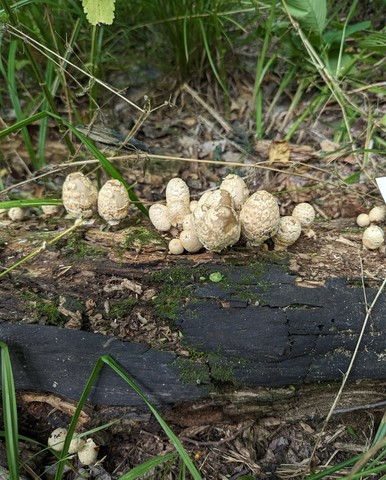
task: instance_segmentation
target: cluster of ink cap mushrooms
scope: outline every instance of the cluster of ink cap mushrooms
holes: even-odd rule
[[[308,236],[312,235],[311,225],[315,217],[315,209],[308,203],[300,203],[294,207],[291,215],[280,216],[278,203],[275,197],[267,191],[260,190],[251,194],[244,180],[238,175],[230,174],[223,179],[218,189],[205,192],[199,200],[191,200],[188,185],[180,178],[171,178],[166,187],[166,202],[154,204],[149,208],[149,217],[152,224],[158,231],[169,235],[169,253],[176,255],[186,252],[195,253],[204,248],[212,252],[221,252],[242,240],[251,246],[259,246],[271,238],[275,250],[285,250],[297,241],[303,231]],[[124,185],[119,180],[109,180],[104,184],[99,192],[89,179],[79,171],[68,175],[64,183],[62,196],[65,209],[74,218],[90,218],[96,209],[101,217],[111,225],[117,225],[128,215],[130,200]],[[363,234],[363,247],[374,251],[383,245],[384,237],[383,229],[374,223],[383,221],[385,217],[385,206],[373,207],[369,214],[358,215],[357,222],[358,226],[368,226]]]

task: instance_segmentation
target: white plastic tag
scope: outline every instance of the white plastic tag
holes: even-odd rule
[[[386,177],[378,177],[380,178],[376,178],[376,181],[379,189],[383,198],[385,203],[386,203]]]

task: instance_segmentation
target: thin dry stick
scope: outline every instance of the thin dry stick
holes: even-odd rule
[[[354,364],[366,327],[372,311],[380,296],[386,284],[386,278],[385,278],[369,308],[366,308],[367,312],[363,323],[361,331],[349,364],[347,370],[343,376],[342,382],[339,390],[324,422],[322,428],[317,437],[308,465],[310,469],[313,459],[320,444],[323,433],[324,433],[328,423],[336,408],[339,402],[345,386]]]

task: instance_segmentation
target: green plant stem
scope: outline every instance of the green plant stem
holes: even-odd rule
[[[294,123],[291,128],[286,135],[285,138],[286,141],[289,141],[294,133],[295,133],[299,126],[303,121],[306,118],[311,114],[318,111],[322,104],[326,98],[326,94],[323,93],[318,95],[311,101],[309,105],[297,119]]]
[[[271,9],[265,29],[265,34],[261,51],[258,57],[256,68],[256,76],[254,89],[256,105],[256,133],[255,135],[257,139],[261,138],[263,134],[263,92],[261,87],[263,80],[265,71],[267,70],[267,66],[265,67],[266,56],[275,15],[276,5],[276,1],[272,0],[271,5]],[[269,62],[272,63],[272,58]],[[256,4],[256,9],[258,8]]]
[[[28,43],[24,43],[24,47],[28,58],[35,76],[39,84],[50,107],[51,111],[55,114],[60,118],[59,113],[56,107],[53,96],[52,96],[43,76],[40,71],[33,54],[30,46]],[[0,0],[13,26],[17,27],[18,24],[17,19],[9,5],[7,0]],[[70,140],[64,129],[59,122],[59,129],[63,135],[64,140],[69,151],[71,155],[75,155],[75,149]]]

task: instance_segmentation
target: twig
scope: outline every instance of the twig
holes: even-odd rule
[[[240,434],[241,433],[254,424],[254,421],[251,421],[246,424],[240,428],[233,434],[227,437],[217,441],[199,441],[195,440],[185,437],[179,437],[180,439],[181,440],[192,444],[196,446],[217,446],[231,441],[237,438]]]

